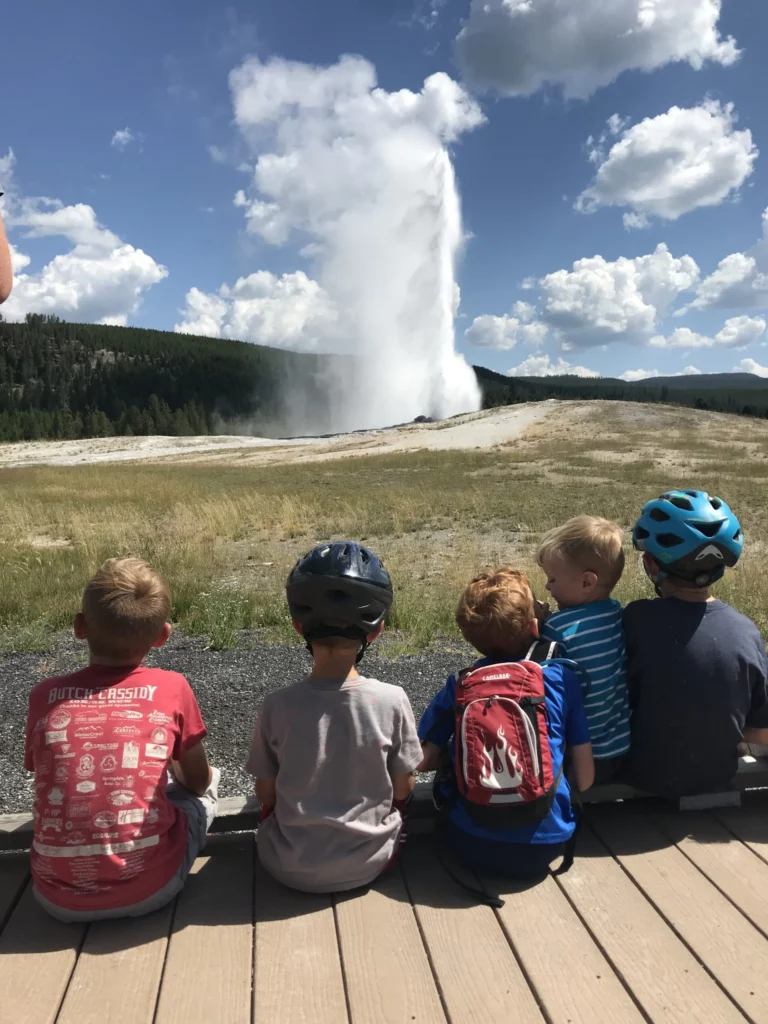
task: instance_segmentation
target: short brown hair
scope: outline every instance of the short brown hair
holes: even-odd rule
[[[624,557],[621,528],[616,524],[603,518],[583,515],[572,518],[544,535],[536,552],[536,560],[539,565],[551,558],[558,558],[573,565],[582,570],[594,572],[600,583],[607,585],[612,589],[618,583],[624,568]]]
[[[456,613],[456,621],[465,639],[480,652],[487,656],[498,656],[517,657],[524,654],[533,639],[530,633],[530,625],[535,616],[533,592],[525,575],[508,565],[493,572],[485,572],[474,578],[465,589],[460,599]]]
[[[132,557],[121,557],[107,560],[87,585],[83,594],[82,609],[86,622],[89,646],[94,653],[106,657],[118,657],[148,650],[159,636],[165,622],[170,618],[171,604],[169,589],[164,579],[145,561]]]

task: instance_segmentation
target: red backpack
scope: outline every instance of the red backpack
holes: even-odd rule
[[[455,701],[455,768],[458,797],[472,820],[481,827],[505,829],[542,821],[550,812],[562,772],[554,777],[548,736],[543,671],[539,662],[554,656],[556,644],[534,643],[522,661],[493,664],[461,672],[457,678]],[[544,648],[544,658],[537,657]]]

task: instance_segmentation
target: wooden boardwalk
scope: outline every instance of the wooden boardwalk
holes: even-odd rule
[[[753,794],[744,809],[682,814],[667,812],[658,804],[615,805],[590,808],[575,864],[569,872],[528,888],[484,878],[483,885],[506,900],[499,911],[472,902],[438,866],[432,837],[411,837],[401,865],[368,890],[330,897],[299,894],[277,885],[258,868],[253,833],[214,837],[176,904],[143,920],[68,927],[50,920],[32,901],[25,854],[0,855],[0,1023],[5,1024],[261,1024],[424,1024],[478,1022],[482,1024],[633,1024],[645,1021],[681,1024],[768,1024],[768,794]]]

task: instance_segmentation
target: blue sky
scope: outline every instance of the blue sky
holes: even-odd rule
[[[768,157],[765,50],[768,39],[768,5],[759,0],[666,0],[654,24],[644,23],[641,0],[614,0],[616,24],[606,24],[597,0],[511,0],[515,18],[500,0],[395,0],[386,4],[347,0],[284,0],[279,4],[209,5],[193,0],[114,5],[82,0],[75,6],[44,1],[6,11],[0,93],[6,98],[0,130],[0,178],[18,278],[6,316],[41,308],[66,317],[171,329],[175,326],[297,348],[328,348],[336,335],[355,333],[330,270],[338,225],[345,215],[345,169],[319,199],[305,173],[298,191],[292,178],[266,186],[265,154],[306,157],[308,124],[324,116],[324,132],[351,132],[333,105],[361,77],[363,64],[338,65],[343,54],[360,55],[388,97],[380,131],[366,125],[364,138],[389,139],[394,94],[403,89],[420,98],[426,79],[435,74],[448,113],[437,124],[428,110],[411,115],[453,162],[467,235],[456,272],[462,295],[455,341],[468,360],[499,370],[540,373],[564,366],[608,374],[749,368],[767,374],[768,243],[761,243],[768,192],[763,164]],[[254,91],[321,87],[320,69],[337,69],[328,108],[307,110],[304,98],[264,112]],[[386,253],[366,264],[376,239],[358,239],[359,259],[368,275],[386,274]],[[364,201],[378,203],[389,182],[368,161]],[[233,87],[228,76],[249,61],[250,78]],[[576,12],[571,29],[563,28],[563,5]]]

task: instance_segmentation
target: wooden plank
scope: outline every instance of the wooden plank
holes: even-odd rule
[[[409,898],[399,869],[395,868],[385,873],[371,888],[334,896],[334,902],[352,1024],[409,1024],[413,1021],[423,1024],[443,1024],[446,1020]]]
[[[29,877],[29,857],[25,854],[20,855],[11,855],[0,857],[0,930],[3,928],[9,916]]]
[[[652,816],[652,820],[677,846],[741,911],[764,935],[768,938],[768,866],[710,814],[688,815],[660,814]]]
[[[715,816],[719,822],[749,847],[749,849],[768,864],[768,818],[763,807],[762,812],[748,809],[743,809],[739,811],[725,811],[717,812]]]
[[[466,895],[435,861],[434,843],[409,839],[403,869],[416,914],[443,997],[446,1009],[452,1024],[463,1024],[481,1020],[486,1024],[510,1024],[510,1007],[514,1006],[515,1021],[521,1024],[542,1024],[544,1019],[521,969],[493,911]]]
[[[587,828],[582,828],[576,859],[570,871],[557,878],[557,884],[564,891],[606,956],[654,1024],[745,1024],[742,1015],[603,846]]]
[[[86,926],[82,925],[65,925],[51,918],[35,901],[29,884],[0,937],[0,1024],[51,1024],[55,1021],[73,971]]]
[[[174,907],[173,903],[157,912],[142,918],[98,922],[90,925],[56,1024],[100,1024],[105,1021],[119,1021],[125,1016],[125,1008],[130,1007],[130,1024],[152,1024],[159,990]]]
[[[249,1024],[251,1017],[251,996],[253,920],[253,876],[254,842],[252,836],[239,836],[208,843],[209,855],[197,859],[190,877],[178,898],[156,1017],[156,1024],[187,1024],[191,1021],[214,1021],[218,1024]]]
[[[344,1024],[348,1019],[343,977],[331,896],[302,893],[286,888],[270,877],[257,861],[256,872],[254,975],[254,1019],[261,1024],[282,1024],[286,1022],[321,1024]]]
[[[537,885],[527,886],[497,879],[483,879],[488,891],[502,897],[506,903],[497,912],[551,1024],[641,1024],[644,1019],[629,994],[551,875]]]
[[[764,937],[646,817],[630,811],[626,813],[603,813],[589,822],[644,893],[751,1020],[763,1024],[768,1024],[768,943]]]

